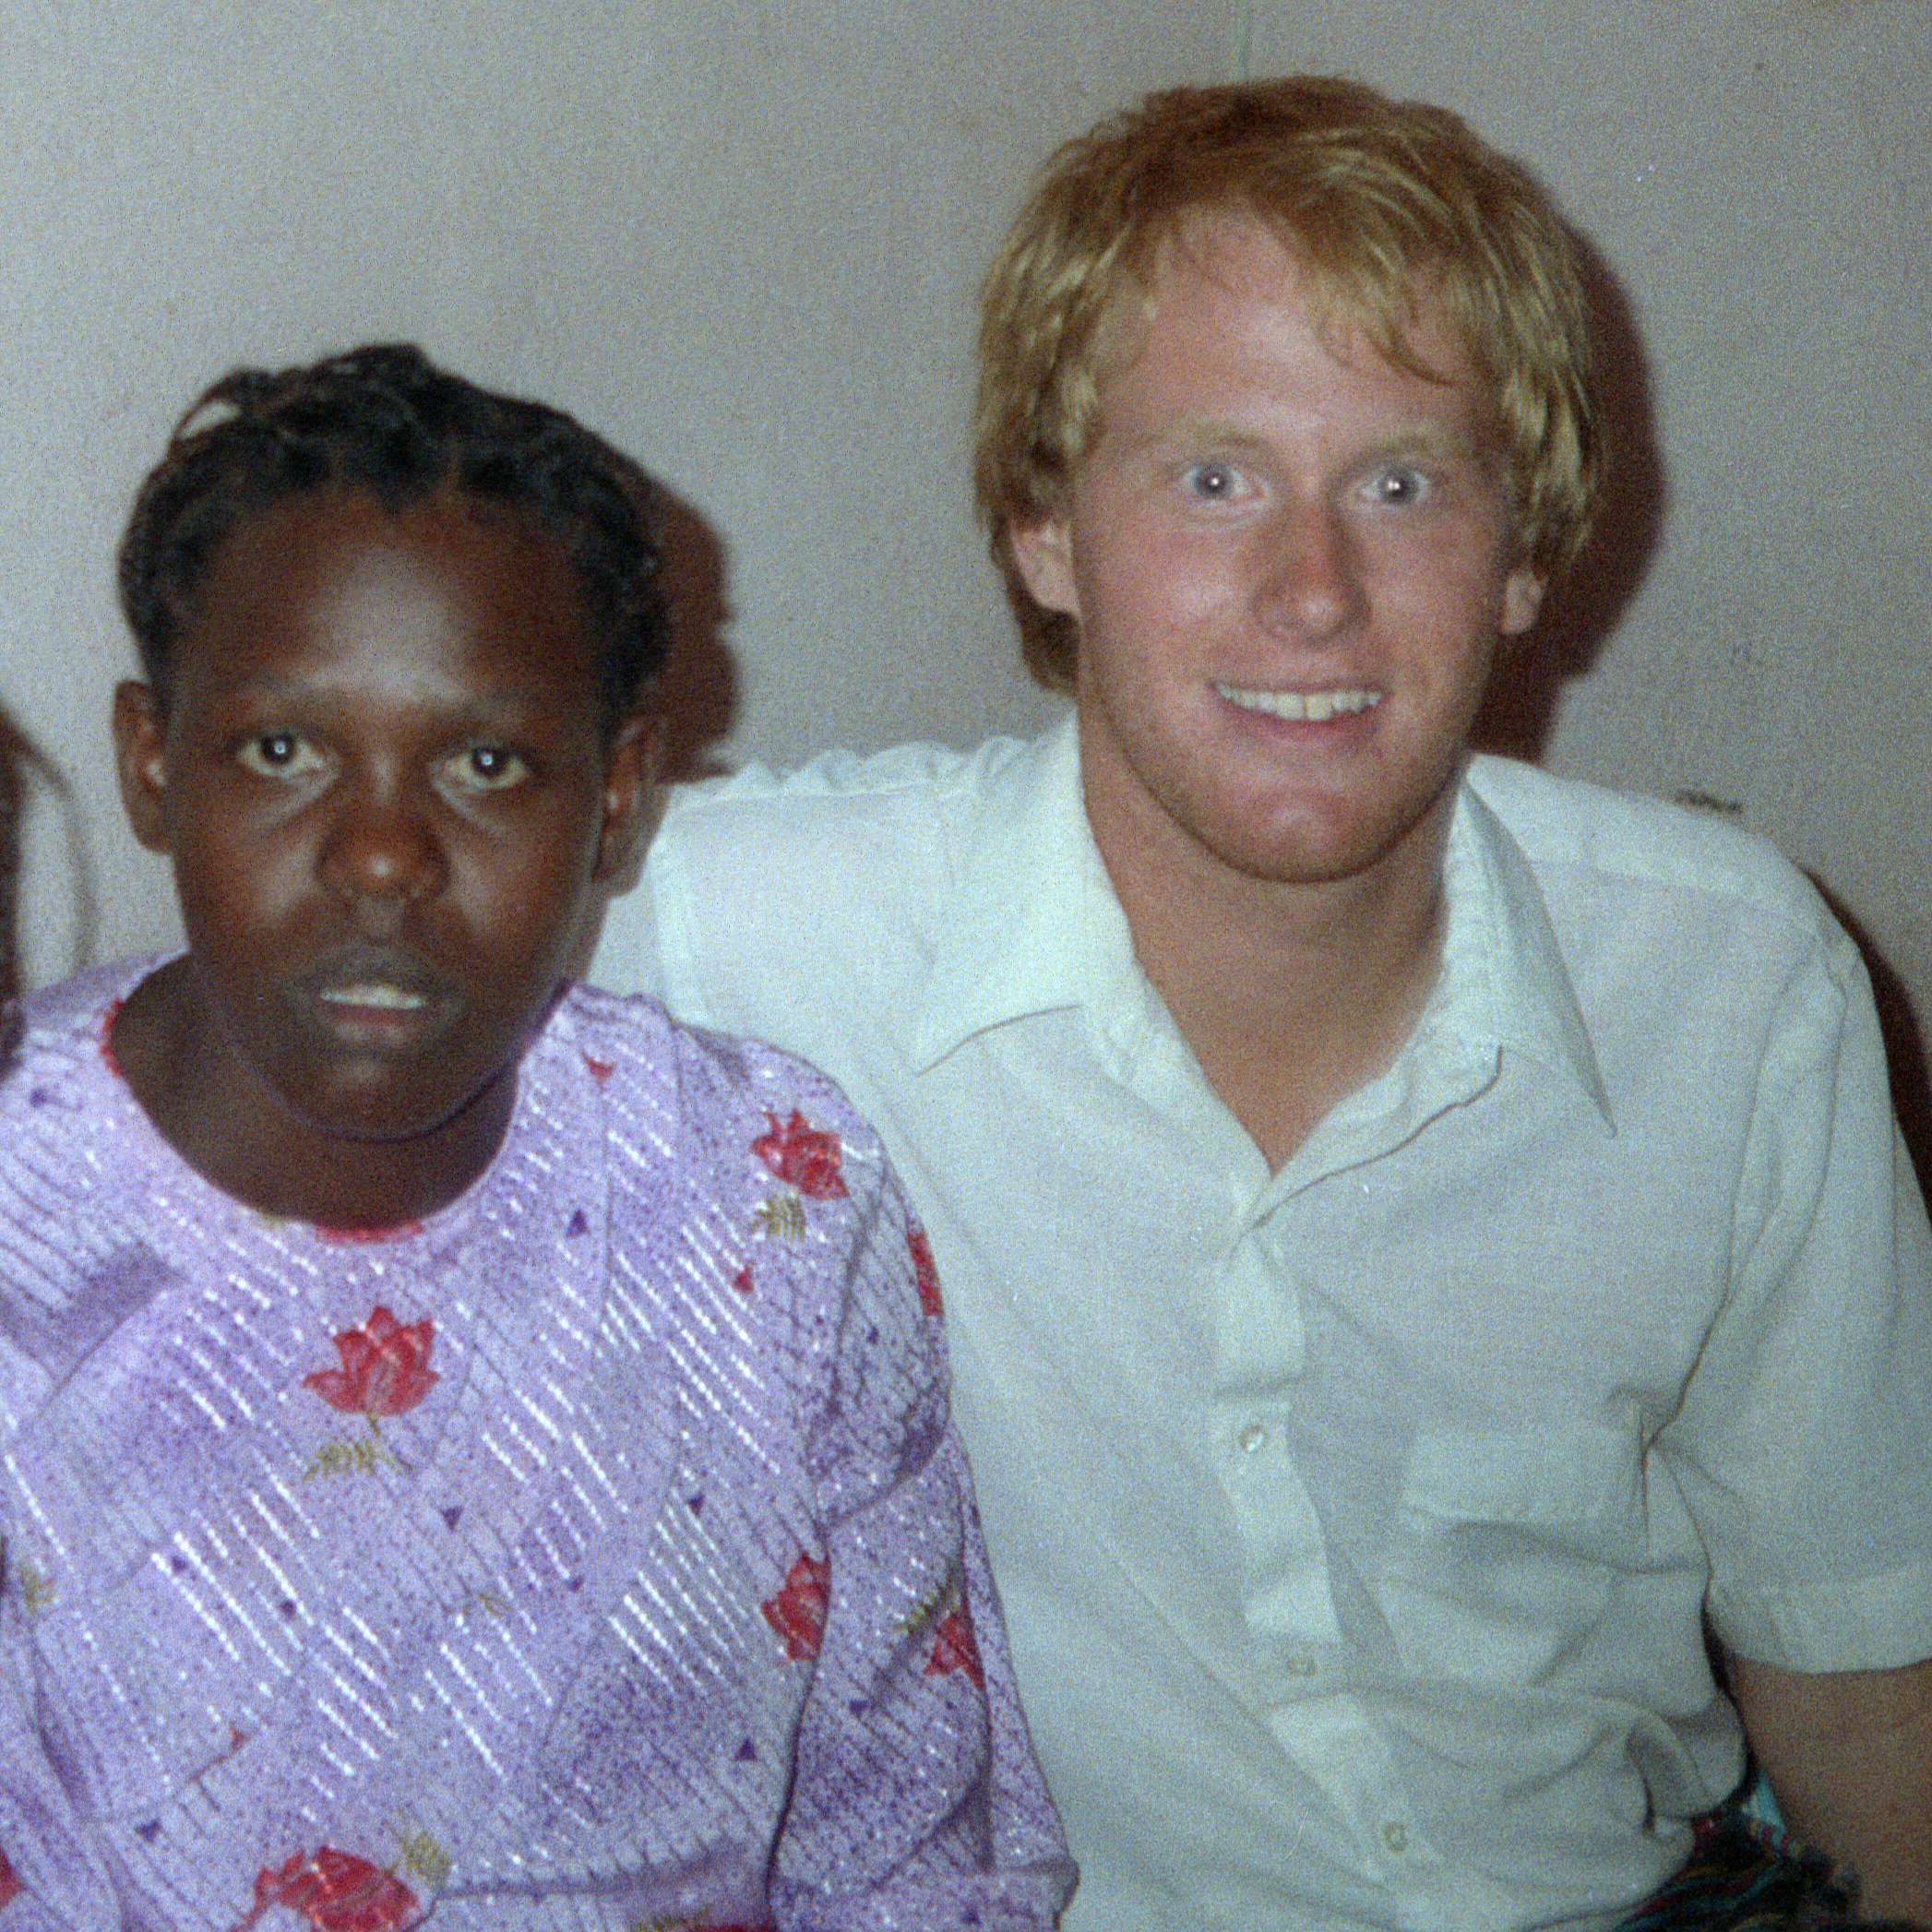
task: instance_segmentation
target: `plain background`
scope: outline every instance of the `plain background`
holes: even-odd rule
[[[1774,839],[1827,888],[1873,951],[1922,1160],[1923,1018],[1932,997],[1932,7],[1913,0],[1348,0],[1282,6],[1172,0],[1113,6],[1054,0],[793,0],[785,7],[644,0],[4,0],[0,470],[0,694],[45,764],[30,824],[26,953],[33,980],[175,936],[165,868],[132,845],[113,793],[107,701],[132,660],[112,598],[112,555],[132,492],[190,396],[238,361],[280,364],[369,339],[411,338],[469,376],[563,404],[638,457],[669,486],[685,638],[678,679],[681,753],[691,767],[1038,727],[1055,708],[1028,686],[967,500],[966,453],[973,291],[1033,165],[1058,141],[1152,87],[1302,68],[1348,74],[1452,106],[1546,182],[1592,249],[1625,443],[1616,524],[1549,635],[1509,669],[1492,735],[1565,771],[1723,809]]]

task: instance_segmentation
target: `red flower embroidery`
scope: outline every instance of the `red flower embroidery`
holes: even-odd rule
[[[924,1312],[932,1318],[943,1318],[943,1306],[936,1266],[929,1240],[923,1228],[913,1225],[908,1230],[908,1242],[913,1262],[918,1296]]]
[[[811,1199],[845,1198],[849,1192],[841,1175],[841,1142],[835,1133],[811,1127],[796,1108],[782,1127],[774,1114],[766,1113],[771,1129],[753,1142],[752,1150],[778,1177]]]
[[[963,1607],[959,1606],[950,1611],[936,1628],[935,1644],[924,1672],[928,1676],[941,1676],[963,1670],[977,1688],[984,1688],[982,1666],[970,1620]]]
[[[787,1661],[807,1660],[818,1655],[829,1602],[830,1565],[802,1553],[792,1566],[781,1591],[759,1605],[767,1622],[783,1640]]]
[[[340,1332],[333,1340],[341,1360],[340,1368],[315,1371],[304,1377],[304,1384],[336,1410],[373,1416],[402,1414],[421,1402],[440,1377],[426,1366],[433,1344],[433,1322],[427,1318],[409,1327],[398,1323],[386,1306],[376,1306],[362,1329]]]
[[[733,1279],[732,1285],[739,1294],[748,1296],[754,1293],[754,1282],[751,1270],[748,1264],[740,1270]]]
[[[615,1070],[614,1063],[601,1060],[587,1054],[584,1056],[587,1067],[597,1083],[601,1086],[608,1081]]]
[[[311,1858],[297,1851],[278,1871],[262,1870],[256,1880],[254,1917],[278,1903],[304,1914],[316,1932],[394,1932],[415,1914],[419,1902],[400,1879],[359,1856],[323,1846]]]
[[[0,1911],[22,1892],[24,1886],[14,1871],[5,1851],[0,1849]]]

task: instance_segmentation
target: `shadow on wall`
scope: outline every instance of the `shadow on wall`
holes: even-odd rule
[[[661,784],[720,775],[726,769],[712,749],[731,731],[738,702],[737,669],[725,641],[733,614],[727,595],[728,555],[722,540],[696,510],[659,484],[653,486],[650,513],[662,552],[661,584],[668,608],[671,639],[658,690],[663,730],[660,772]],[[601,934],[609,901],[636,888],[655,820],[655,810],[628,866],[609,883],[571,963],[573,972],[586,974]]]
[[[1659,546],[1668,488],[1657,446],[1647,360],[1621,285],[1586,236],[1571,231],[1580,253],[1600,368],[1606,445],[1606,475],[1592,532],[1570,574],[1555,588],[1541,623],[1523,639],[1504,644],[1473,735],[1479,748],[1535,762],[1550,737],[1564,682],[1588,674],[1634,598]]]
[[[727,595],[727,555],[722,541],[696,511],[660,486],[654,494],[653,513],[662,555],[662,583],[670,610],[672,642],[659,686],[665,727],[662,775],[667,781],[712,776],[724,769],[710,749],[729,733],[736,711],[738,693],[735,667],[724,640],[733,616]]]

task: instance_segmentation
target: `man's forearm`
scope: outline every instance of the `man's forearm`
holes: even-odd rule
[[[1748,1735],[1791,1830],[1858,1874],[1863,1915],[1910,1919],[1932,1928],[1932,1662],[1879,1673],[1798,1674],[1734,1656],[1734,1690]]]

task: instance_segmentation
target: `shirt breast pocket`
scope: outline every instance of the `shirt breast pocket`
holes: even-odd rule
[[[1402,1481],[1379,1596],[1403,1664],[1423,1675],[1518,1684],[1543,1682],[1601,1628],[1612,1605],[1619,1577],[1644,1565],[1647,1552],[1642,1453],[1633,1429],[1572,1423],[1532,1430],[1426,1430],[1417,1437]]]

